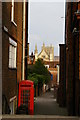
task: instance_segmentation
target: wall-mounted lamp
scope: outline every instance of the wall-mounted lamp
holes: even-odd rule
[[[77,10],[78,11],[74,13],[76,14],[80,14],[80,10]]]
[[[70,50],[68,49],[70,48],[66,47],[66,51]]]
[[[72,32],[74,34],[75,33],[79,33],[79,32],[76,27],[75,27]]]

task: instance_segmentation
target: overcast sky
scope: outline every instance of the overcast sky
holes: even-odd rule
[[[29,14],[29,40],[28,40],[30,44],[29,45],[30,47],[29,48],[30,54],[33,50],[34,53],[35,45],[36,44],[37,44],[38,52],[38,54],[41,50],[41,46],[43,45],[43,42],[48,46],[52,44],[54,47],[54,54],[55,56],[59,55],[59,44],[64,43],[64,19],[65,21],[64,15],[65,11],[64,13],[64,2],[32,2],[30,3]],[[62,17],[64,18],[61,18]]]

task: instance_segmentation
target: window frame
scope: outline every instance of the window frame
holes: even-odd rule
[[[10,69],[16,69],[17,68],[17,43],[9,37],[9,63],[8,63],[8,66]],[[14,48],[14,50],[13,51],[10,51],[10,49]],[[14,51],[14,56],[15,58],[13,59],[13,54],[12,53],[13,53],[13,51]],[[10,45],[12,48],[10,48]],[[11,61],[10,59],[12,59]],[[11,53],[10,53],[11,52]],[[12,62],[13,61],[13,62]],[[11,63],[10,63],[11,62]]]

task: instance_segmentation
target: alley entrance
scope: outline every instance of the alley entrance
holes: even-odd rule
[[[67,116],[67,112],[66,108],[63,108],[59,107],[58,103],[57,105],[56,97],[54,91],[55,90],[51,90],[49,91],[48,91],[35,99],[34,108],[35,106],[34,110],[34,114],[37,115],[56,115]]]

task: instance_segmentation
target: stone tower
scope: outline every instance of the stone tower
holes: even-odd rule
[[[45,44],[43,42],[42,50],[45,49]]]
[[[34,50],[35,57],[35,61],[37,61],[38,57],[38,55],[37,44],[35,46],[35,52]]]
[[[51,44],[50,49],[50,61],[53,61],[54,59],[54,48]]]

